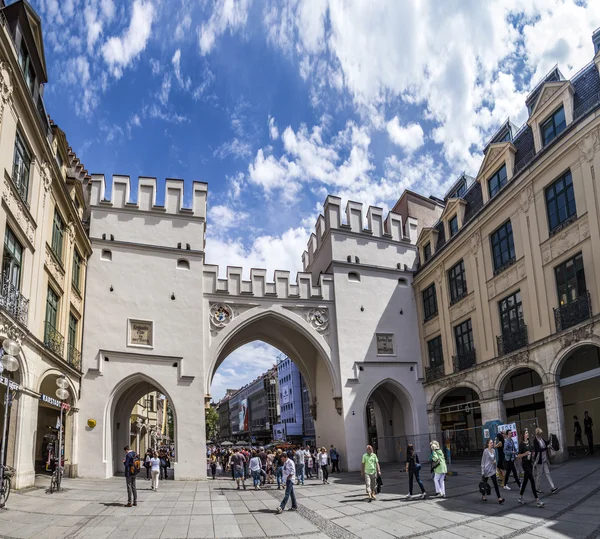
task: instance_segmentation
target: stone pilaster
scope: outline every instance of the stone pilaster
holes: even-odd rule
[[[560,451],[556,453],[553,459],[554,464],[567,460],[568,456],[568,441],[564,418],[564,413],[562,396],[560,388],[557,382],[552,382],[544,386],[544,395],[548,432],[544,435],[555,434],[560,442]]]
[[[506,419],[506,412],[504,403],[498,395],[494,397],[485,399],[480,399],[479,403],[481,408],[481,422],[483,426],[490,421],[500,421],[504,422]]]
[[[427,413],[428,415],[428,419],[429,433],[430,437],[441,436],[441,425],[439,412],[434,408],[430,408]]]

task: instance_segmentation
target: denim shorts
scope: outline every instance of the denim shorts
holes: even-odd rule
[[[234,469],[234,478],[237,479],[243,479],[244,477],[244,470],[242,466],[235,466]]]

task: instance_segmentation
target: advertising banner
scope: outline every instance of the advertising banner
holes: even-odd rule
[[[516,423],[512,422],[514,423],[498,425],[497,430],[499,432],[503,432],[501,433],[506,434],[507,431],[511,431],[512,433],[513,438],[518,438]]]
[[[248,423],[249,419],[248,414],[248,399],[244,399],[240,401],[239,422],[239,431],[248,431],[249,429]]]

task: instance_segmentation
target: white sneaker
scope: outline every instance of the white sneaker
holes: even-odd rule
[[[405,499],[410,499],[412,495],[411,494],[407,494],[405,497]]]
[[[522,497],[520,495],[518,498],[518,502],[523,505],[527,504],[526,503]]]
[[[503,488],[505,490],[511,490],[511,489],[508,485],[504,485]]]

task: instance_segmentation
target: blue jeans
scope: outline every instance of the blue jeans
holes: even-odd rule
[[[297,464],[296,467],[297,476],[298,480],[298,483],[304,485],[304,464]]]
[[[260,485],[261,479],[261,471],[259,470],[257,471],[252,471],[253,482],[253,486],[256,487]]]
[[[413,478],[415,479],[420,488],[422,493],[425,493],[425,488],[420,478],[420,469],[415,469],[413,470],[409,470],[409,494],[412,495],[413,489]]]
[[[280,489],[283,478],[283,467],[277,467],[276,472],[276,476],[278,488]]]
[[[297,508],[297,504],[294,489],[293,481],[291,479],[287,479],[286,485],[285,494],[280,506],[282,510],[284,510],[289,498],[291,497],[292,508],[295,509]]]

